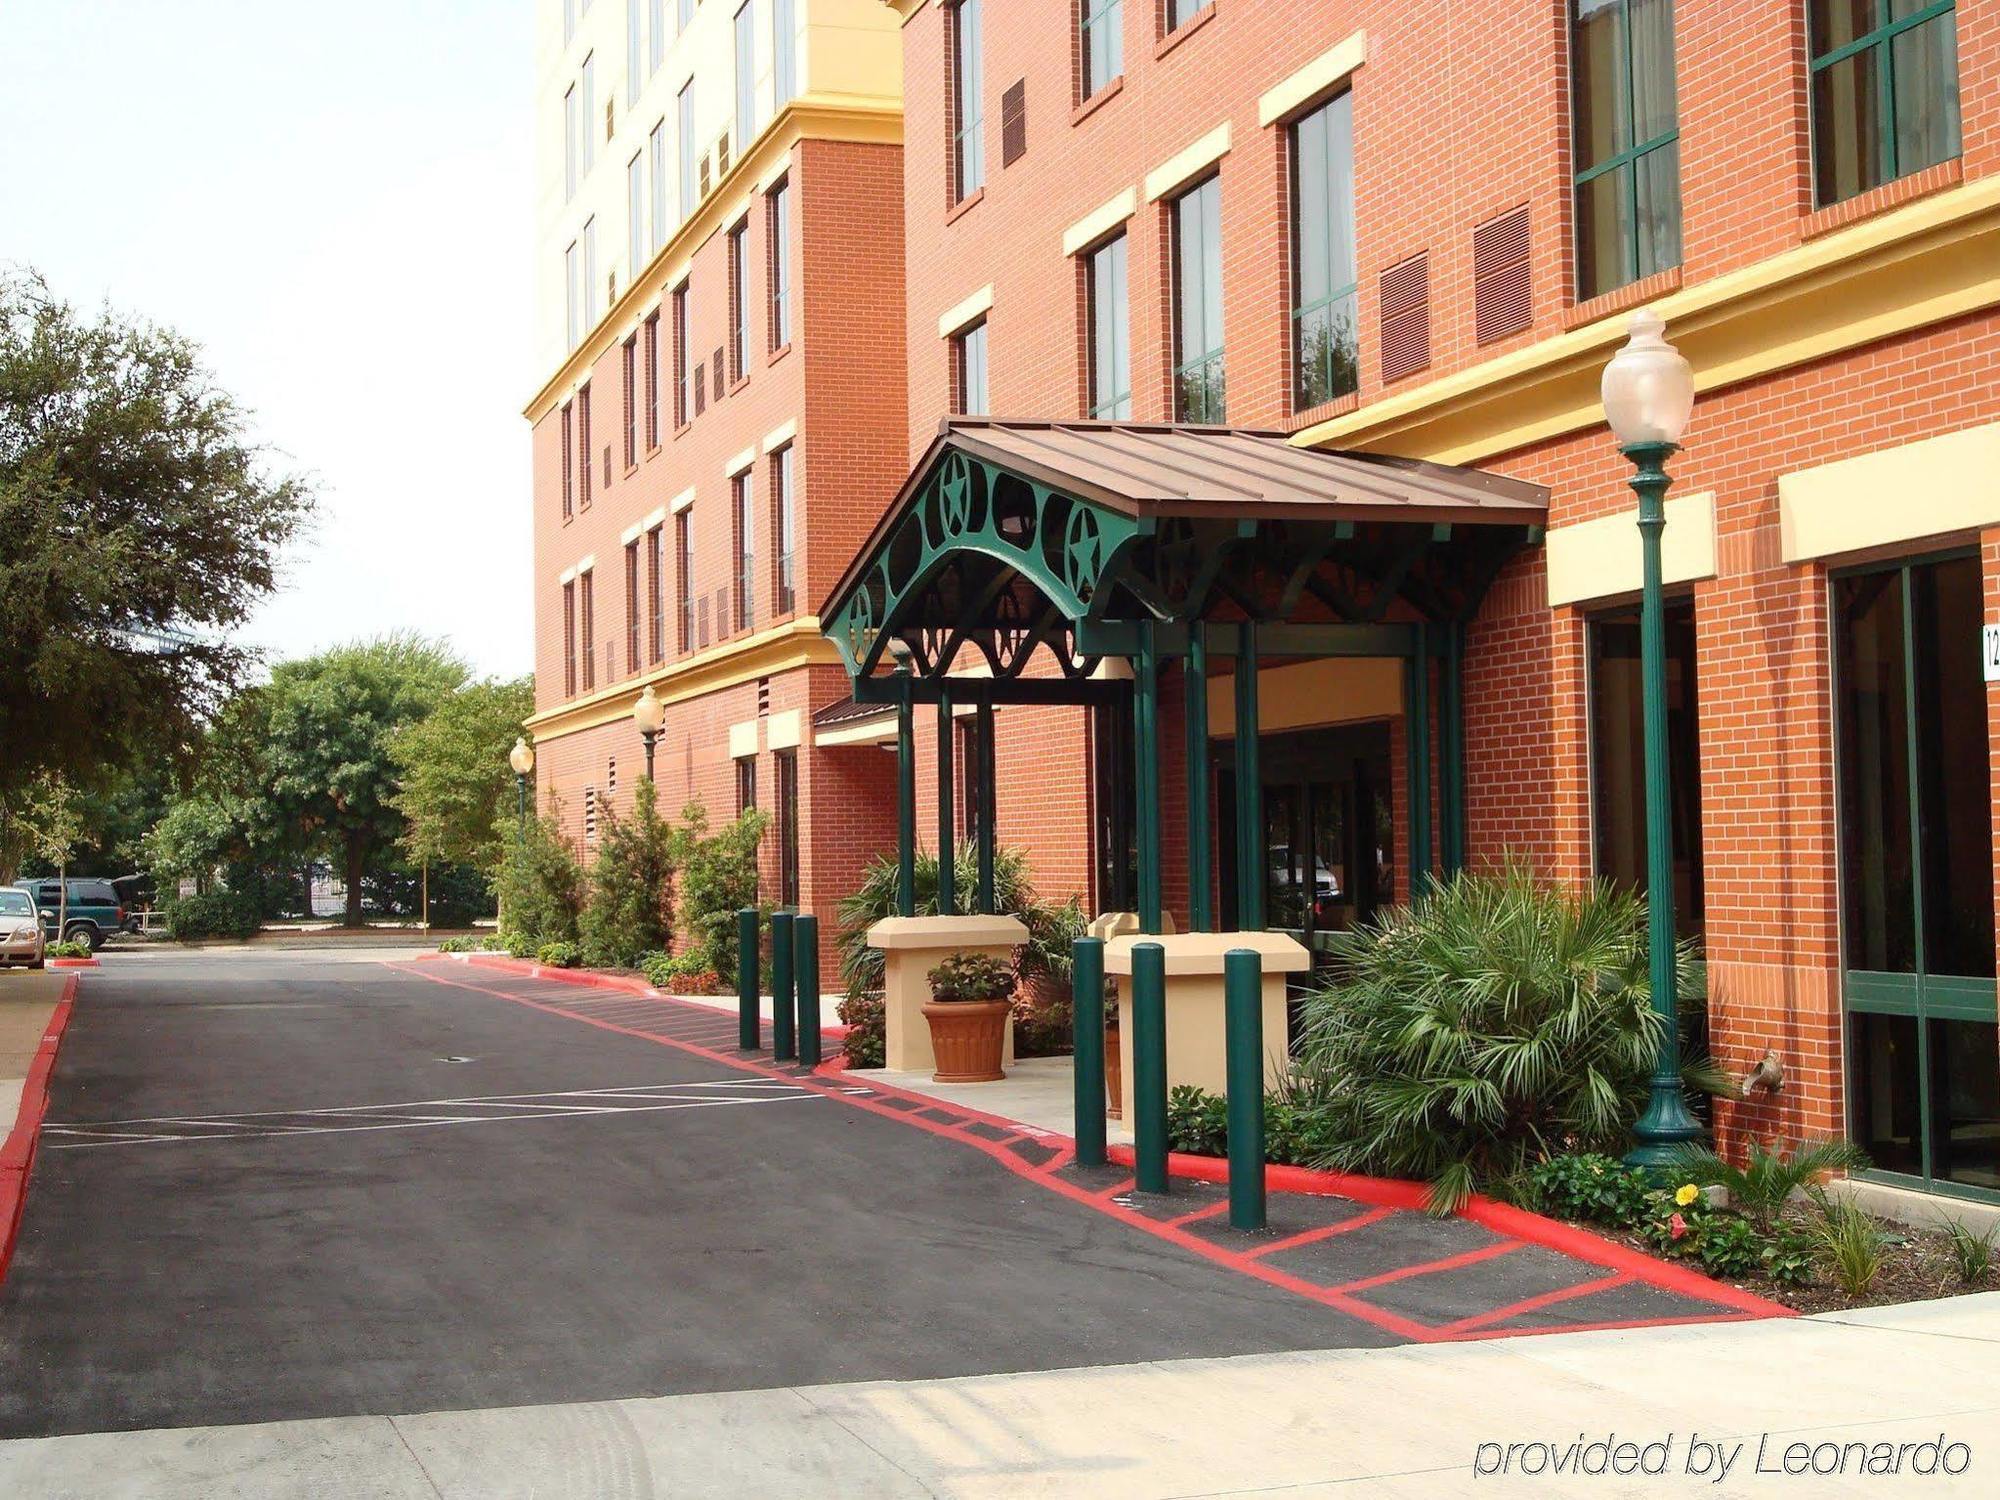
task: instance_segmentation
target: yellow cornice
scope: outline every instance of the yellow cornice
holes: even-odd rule
[[[909,22],[930,0],[884,0],[884,2],[897,12],[903,25]]]
[[[2000,303],[2000,175],[1943,191],[1722,276],[1681,289],[1651,303],[1667,321],[1669,336],[1694,365],[1698,392],[1712,391]],[[1627,315],[1621,312],[1303,429],[1291,439],[1296,445],[1378,451],[1451,463],[1470,463],[1602,423],[1601,368],[1627,332]]]
[[[627,287],[618,300],[523,409],[531,423],[546,415],[626,330],[628,321],[636,325],[640,311],[685,274],[695,252],[742,204],[738,195],[744,183],[761,184],[803,139],[900,145],[902,138],[901,101],[877,96],[809,94],[791,100],[750,146]]]
[[[538,743],[627,719],[639,695],[649,684],[666,706],[804,666],[840,664],[839,654],[822,635],[818,617],[808,615],[724,644],[533,715],[526,722]]]

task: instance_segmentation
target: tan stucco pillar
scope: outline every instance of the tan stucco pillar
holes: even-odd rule
[[[931,998],[927,972],[953,953],[985,953],[1009,961],[1028,936],[1026,926],[1015,917],[961,914],[946,916],[890,917],[877,922],[868,930],[868,943],[884,954],[885,1065],[889,1070],[932,1072],[936,1068],[928,1024],[920,1007]],[[1013,1026],[1009,1017],[1003,1053],[1003,1066],[1013,1062]]]
[[[1118,1003],[1122,1106],[1128,1122],[1133,1116],[1132,950],[1137,943],[1155,941],[1165,949],[1167,1035],[1166,1054],[1168,1088],[1188,1083],[1220,1096],[1227,1091],[1223,970],[1226,953],[1244,947],[1260,954],[1262,973],[1262,1014],[1265,1088],[1275,1087],[1289,1069],[1284,976],[1310,969],[1310,953],[1297,940],[1275,932],[1121,935],[1106,943],[1106,974],[1119,976]]]

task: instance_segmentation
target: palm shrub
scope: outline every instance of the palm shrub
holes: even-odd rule
[[[716,976],[725,989],[735,984],[737,969],[737,912],[746,907],[758,907],[758,849],[770,815],[752,808],[716,832],[711,832],[706,807],[696,800],[683,809],[681,826],[675,832],[671,854],[678,873],[677,917],[686,952]]]
[[[1863,1170],[1869,1163],[1865,1154],[1849,1143],[1828,1139],[1801,1143],[1788,1157],[1773,1143],[1769,1149],[1753,1140],[1746,1164],[1737,1167],[1710,1149],[1685,1145],[1669,1162],[1664,1170],[1676,1179],[1720,1185],[1727,1191],[1731,1206],[1767,1230],[1795,1193],[1811,1187],[1823,1172]]]
[[[1021,850],[1002,846],[995,850],[994,911],[1021,918],[1029,933],[1020,958],[1023,980],[1045,976],[1063,985],[1069,981],[1072,942],[1083,934],[1087,921],[1080,900],[1052,903],[1040,902],[1030,880],[1027,857]],[[867,864],[858,887],[840,902],[836,915],[840,930],[838,945],[843,983],[849,994],[862,994],[882,987],[883,954],[868,945],[866,933],[875,922],[898,914],[898,863],[894,853],[879,856]],[[914,862],[915,915],[939,915],[938,858],[934,852],[918,850]],[[953,863],[957,912],[972,911],[977,890],[978,864],[976,843],[968,841],[957,846]]]
[[[505,944],[515,956],[532,957],[545,942],[575,942],[586,892],[585,873],[563,832],[558,813],[530,820],[520,838],[508,837],[498,880]]]
[[[673,834],[668,824],[658,816],[656,791],[652,781],[642,778],[638,783],[632,816],[620,819],[607,805],[600,808],[599,846],[586,903],[578,926],[585,963],[595,966],[635,967],[645,953],[665,950],[670,945],[672,928]]]
[[[1333,1141],[1317,1165],[1425,1179],[1433,1212],[1450,1212],[1480,1186],[1517,1179],[1535,1162],[1562,1151],[1617,1151],[1641,1109],[1663,1026],[1651,1008],[1644,901],[1600,881],[1579,895],[1542,880],[1521,865],[1494,873],[1462,872],[1432,885],[1420,899],[1338,938],[1333,983],[1305,1001],[1301,1060],[1326,1081]],[[1683,1027],[1705,1002],[1705,973],[1692,945],[1680,945],[1676,958]],[[1687,1056],[1682,1075],[1693,1088],[1723,1093],[1730,1082],[1707,1058]]]

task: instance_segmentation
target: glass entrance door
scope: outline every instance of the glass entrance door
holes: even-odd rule
[[[2000,1025],[1996,1025],[1993,853],[1986,694],[1979,657],[1983,585],[1978,557],[1962,555],[1839,575],[1833,582],[1850,1131],[1879,1169],[1948,1188],[2000,1190]]]

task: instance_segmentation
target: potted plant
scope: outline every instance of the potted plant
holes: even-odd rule
[[[991,955],[960,952],[951,955],[927,973],[933,999],[922,1007],[930,1028],[936,1067],[933,1081],[955,1083],[998,1081],[1005,1076],[1001,1066],[1011,998],[1019,982],[1013,965]]]

